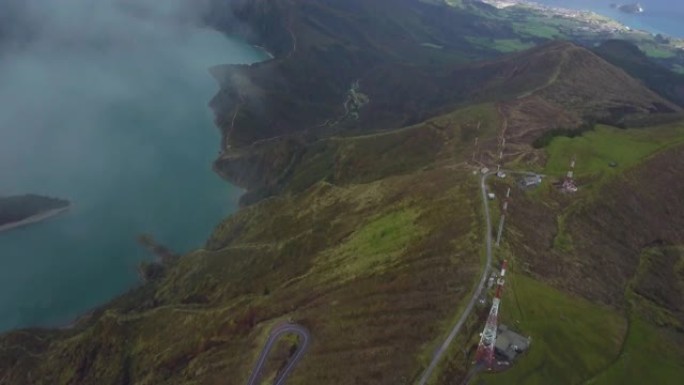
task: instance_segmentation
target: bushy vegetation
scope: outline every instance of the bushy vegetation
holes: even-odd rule
[[[552,142],[554,138],[559,137],[576,138],[574,137],[580,136],[585,132],[593,130],[595,127],[595,123],[592,121],[585,121],[583,124],[576,128],[557,128],[548,130],[545,132],[538,138],[533,141],[532,146],[537,149],[543,148],[547,146]]]

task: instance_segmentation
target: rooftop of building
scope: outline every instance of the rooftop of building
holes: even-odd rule
[[[495,344],[495,348],[497,353],[505,357],[508,361],[512,361],[520,354],[526,351],[529,347],[531,340],[530,338],[521,335],[511,330],[505,325],[500,325],[497,334],[497,338]]]

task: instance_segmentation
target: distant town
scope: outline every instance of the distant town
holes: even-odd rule
[[[596,34],[597,35],[607,35],[618,38],[627,34],[633,35],[637,34],[652,38],[656,35],[648,31],[637,30],[630,27],[606,16],[600,15],[592,11],[570,9],[544,5],[528,0],[478,0],[481,2],[500,9],[515,7],[528,10],[532,12],[549,18],[549,21],[556,20],[562,21],[563,20],[573,21],[574,23],[563,25],[570,33],[580,35]],[[618,4],[612,4],[613,7],[629,13],[641,13],[645,9],[638,3],[620,5]],[[684,39],[667,38],[667,44],[675,48],[684,49]]]
[[[522,0],[479,0],[482,2],[500,9],[516,6],[529,9],[543,14],[551,18],[563,18],[581,22],[586,25],[577,27],[579,31],[601,33],[613,33],[628,32],[632,30],[631,28],[614,20],[591,11],[569,9],[543,5],[532,1]]]

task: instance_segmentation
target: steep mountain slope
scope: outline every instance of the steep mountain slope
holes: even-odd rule
[[[519,194],[515,204],[511,206],[511,221],[516,229],[510,243],[523,264],[533,273],[565,288],[602,303],[620,306],[624,304],[624,291],[628,281],[635,275],[642,250],[657,246],[684,244],[684,239],[680,230],[684,225],[682,216],[674,214],[682,210],[684,202],[679,192],[684,190],[681,184],[683,172],[684,147],[679,146],[658,154],[606,184],[597,186],[598,191],[586,192],[579,197],[570,197],[550,191],[544,200]],[[557,238],[564,238],[572,240],[568,248],[559,244]],[[587,177],[584,183],[588,183],[592,180]]]
[[[504,298],[503,323],[522,322],[523,330],[531,330],[530,335],[545,339],[533,353],[510,372],[495,376],[483,383],[558,383],[637,384],[645,382],[676,384],[684,371],[681,364],[684,354],[681,344],[684,339],[684,316],[683,310],[684,280],[681,248],[684,242],[681,231],[684,202],[681,198],[684,152],[684,122],[668,126],[650,128],[646,131],[602,128],[584,138],[562,139],[563,144],[552,143],[550,162],[555,162],[556,152],[562,150],[564,167],[574,153],[579,161],[576,173],[580,189],[577,194],[564,194],[549,183],[536,192],[515,189],[510,208],[503,251],[515,266],[509,280],[511,292]],[[598,318],[589,322],[571,321],[566,317],[578,308],[544,304],[527,293],[530,275],[539,281],[600,305],[599,309],[583,311],[582,319]],[[551,175],[551,183],[562,177],[562,171]],[[609,161],[621,160],[618,167],[610,168]],[[599,315],[607,309],[614,309],[611,315]],[[579,332],[587,339],[575,342]],[[600,328],[609,328],[592,337]],[[501,193],[505,185],[495,188]],[[568,328],[577,332],[566,334]]]
[[[336,183],[306,181],[319,159],[314,155],[306,157],[305,166],[294,175],[303,190],[295,194],[268,199],[248,207],[219,225],[205,247],[163,267],[162,276],[83,319],[72,330],[13,332],[0,339],[0,383],[7,384],[243,384],[270,326],[290,318],[310,328],[315,336],[306,357],[290,380],[297,384],[396,384],[415,377],[459,302],[468,296],[479,271],[481,222],[477,178],[468,178],[469,170],[452,155],[472,146],[475,139],[469,132],[479,121],[482,137],[493,136],[500,124],[491,105],[445,116],[419,126],[381,135],[332,139],[320,146],[329,148],[333,163],[325,168]],[[416,154],[400,169],[389,167],[397,158],[374,155],[389,145],[398,153]],[[426,131],[434,132],[424,138],[424,150],[416,150],[414,138]],[[389,166],[376,168],[372,164]]]
[[[217,113],[219,125],[227,136],[229,145],[240,146],[277,136],[310,130],[317,133],[361,127],[367,129],[392,128],[423,120],[431,111],[454,103],[472,99],[472,94],[481,84],[480,80],[498,76],[497,67],[473,68],[454,71],[458,64],[492,57],[491,52],[484,51],[463,37],[468,35],[491,36],[510,34],[510,26],[469,10],[414,0],[365,2],[361,0],[333,1],[278,0],[271,2],[249,1],[236,2],[235,12],[258,40],[277,55],[276,60],[250,67],[219,67],[213,71],[224,87],[212,104]],[[361,92],[369,96],[371,102],[361,110],[361,122],[345,120],[345,102],[353,85],[359,80]],[[547,68],[535,68],[544,74]],[[233,29],[217,24],[229,31]]]
[[[611,63],[622,68],[632,76],[643,81],[649,87],[673,102],[681,106],[684,105],[684,75],[675,73],[652,61],[635,45],[626,41],[614,40],[609,40],[594,49],[594,52]]]
[[[530,143],[550,129],[574,129],[579,127],[585,122],[601,122],[620,126],[624,119],[656,113],[671,113],[680,112],[681,108],[658,95],[620,69],[609,64],[596,55],[585,49],[569,43],[553,43],[548,46],[533,50],[526,61],[513,65],[515,76],[525,76],[525,72],[536,74],[543,74],[543,84],[526,81],[520,82],[529,86],[530,91],[502,104],[502,109],[508,120],[507,138],[513,143],[520,144]]]
[[[413,124],[469,103],[506,100],[501,109],[509,121],[507,133],[513,144],[526,145],[553,129],[573,130],[595,120],[620,125],[625,118],[681,110],[678,106],[659,96],[621,70],[588,51],[570,43],[553,42],[522,53],[483,62],[473,60],[490,58],[492,53],[472,44],[465,36],[474,35],[491,36],[511,34],[510,26],[486,15],[486,9],[481,7],[474,11],[469,3],[457,8],[446,6],[442,3],[413,0],[367,2],[362,0],[313,2],[304,0],[280,0],[272,2],[238,1],[233,8],[246,34],[277,54],[274,60],[251,66],[218,66],[212,71],[222,88],[211,104],[224,137],[223,152],[214,167],[222,176],[254,192],[244,198],[243,203],[253,202],[279,190],[286,181],[290,169],[298,160],[306,143],[335,134],[393,129]],[[235,32],[234,24],[222,24],[220,19],[212,22],[219,28]]]
[[[271,326],[291,320],[310,328],[314,342],[289,381],[298,384],[413,384],[469,296],[481,268],[483,222],[476,169],[491,165],[502,137],[507,139],[506,158],[526,167],[542,167],[553,155],[531,148],[532,141],[552,128],[573,129],[592,119],[618,125],[625,117],[679,113],[680,108],[588,50],[568,42],[556,42],[513,55],[479,62],[470,61],[485,55],[460,40],[459,32],[476,27],[495,32],[500,27],[463,9],[443,8],[438,2],[377,0],[241,0],[230,3],[246,32],[278,56],[274,60],[251,66],[225,66],[212,69],[223,88],[212,103],[224,138],[224,150],[214,167],[226,178],[250,189],[243,203],[250,204],[218,226],[203,248],[177,259],[142,267],[153,271],[147,283],[77,321],[71,329],[15,331],[0,337],[0,384],[244,384]],[[681,338],[681,263],[677,260],[683,205],[681,198],[682,153],[681,143],[670,137],[613,175],[598,182],[575,200],[550,188],[540,193],[517,194],[511,208],[506,243],[497,256],[511,256],[511,272],[522,276],[527,302],[517,305],[519,313],[532,317],[530,335],[550,336],[543,346],[563,350],[563,338],[573,338],[573,349],[546,362],[546,351],[531,356],[532,373],[559,374],[540,383],[570,383],[599,374],[624,345],[628,311]],[[469,350],[487,310],[483,306],[470,318],[437,376],[439,383],[461,382],[470,364]],[[606,318],[620,327],[594,326]],[[640,298],[631,306],[625,287]],[[568,323],[571,331],[555,332]],[[502,197],[504,184],[494,186]],[[627,146],[619,152],[638,152]]]
[[[500,27],[482,18],[463,11],[415,0],[339,1],[278,0],[274,1],[237,1],[234,6],[234,12],[258,42],[274,53],[279,59],[250,67],[218,67],[213,71],[224,86],[212,104],[217,113],[219,124],[229,138],[232,145],[244,145],[259,140],[321,126],[327,121],[344,115],[344,102],[353,83],[371,70],[387,63],[432,66],[483,57],[484,52],[470,44],[462,37],[465,31],[472,30],[495,34]],[[223,25],[217,20],[217,27],[232,32],[234,25]],[[242,127],[246,125],[250,128],[232,130],[233,126]],[[236,113],[235,104],[242,106]]]
[[[499,101],[501,110],[508,122],[506,134],[512,144],[527,145],[551,129],[576,129],[589,120],[618,124],[626,117],[679,112],[681,108],[656,94],[618,68],[608,63],[590,51],[568,42],[554,42],[525,52],[490,61],[461,65],[436,66],[401,63],[387,58],[387,63],[359,66],[355,86],[350,83],[346,103],[343,96],[312,96],[312,100],[325,105],[323,109],[312,104],[301,110],[293,105],[299,93],[289,94],[287,103],[271,91],[251,84],[251,95],[236,104],[234,99],[214,99],[214,108],[218,111],[232,111],[229,127],[223,126],[226,149],[215,164],[217,171],[230,180],[254,192],[245,198],[244,204],[266,196],[287,182],[289,172],[298,162],[307,143],[334,134],[393,129],[423,121],[430,117],[470,103]],[[290,57],[251,67],[230,67],[229,71],[237,71],[229,78],[241,83],[259,76],[262,71],[278,74],[283,67],[294,73],[305,71],[305,65]],[[260,126],[279,130],[278,137],[261,139],[252,144],[242,145],[234,136],[262,132]],[[272,110],[266,107],[274,104],[289,111],[277,114],[277,122],[271,122]],[[224,93],[241,88],[230,80],[224,83]],[[285,76],[274,75],[287,90],[292,89]],[[327,80],[339,79],[339,74],[322,74]],[[358,106],[348,101],[362,99]]]

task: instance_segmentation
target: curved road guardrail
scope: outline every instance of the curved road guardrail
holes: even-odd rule
[[[294,355],[288,360],[287,365],[280,375],[275,380],[274,385],[281,385],[285,384],[287,378],[301,358],[307,349],[311,338],[308,330],[301,325],[293,324],[281,324],[272,329],[266,342],[260,354],[256,364],[248,380],[247,385],[259,385],[259,378],[263,371],[263,367],[270,352],[275,344],[283,335],[292,333],[300,336],[300,343]]]

